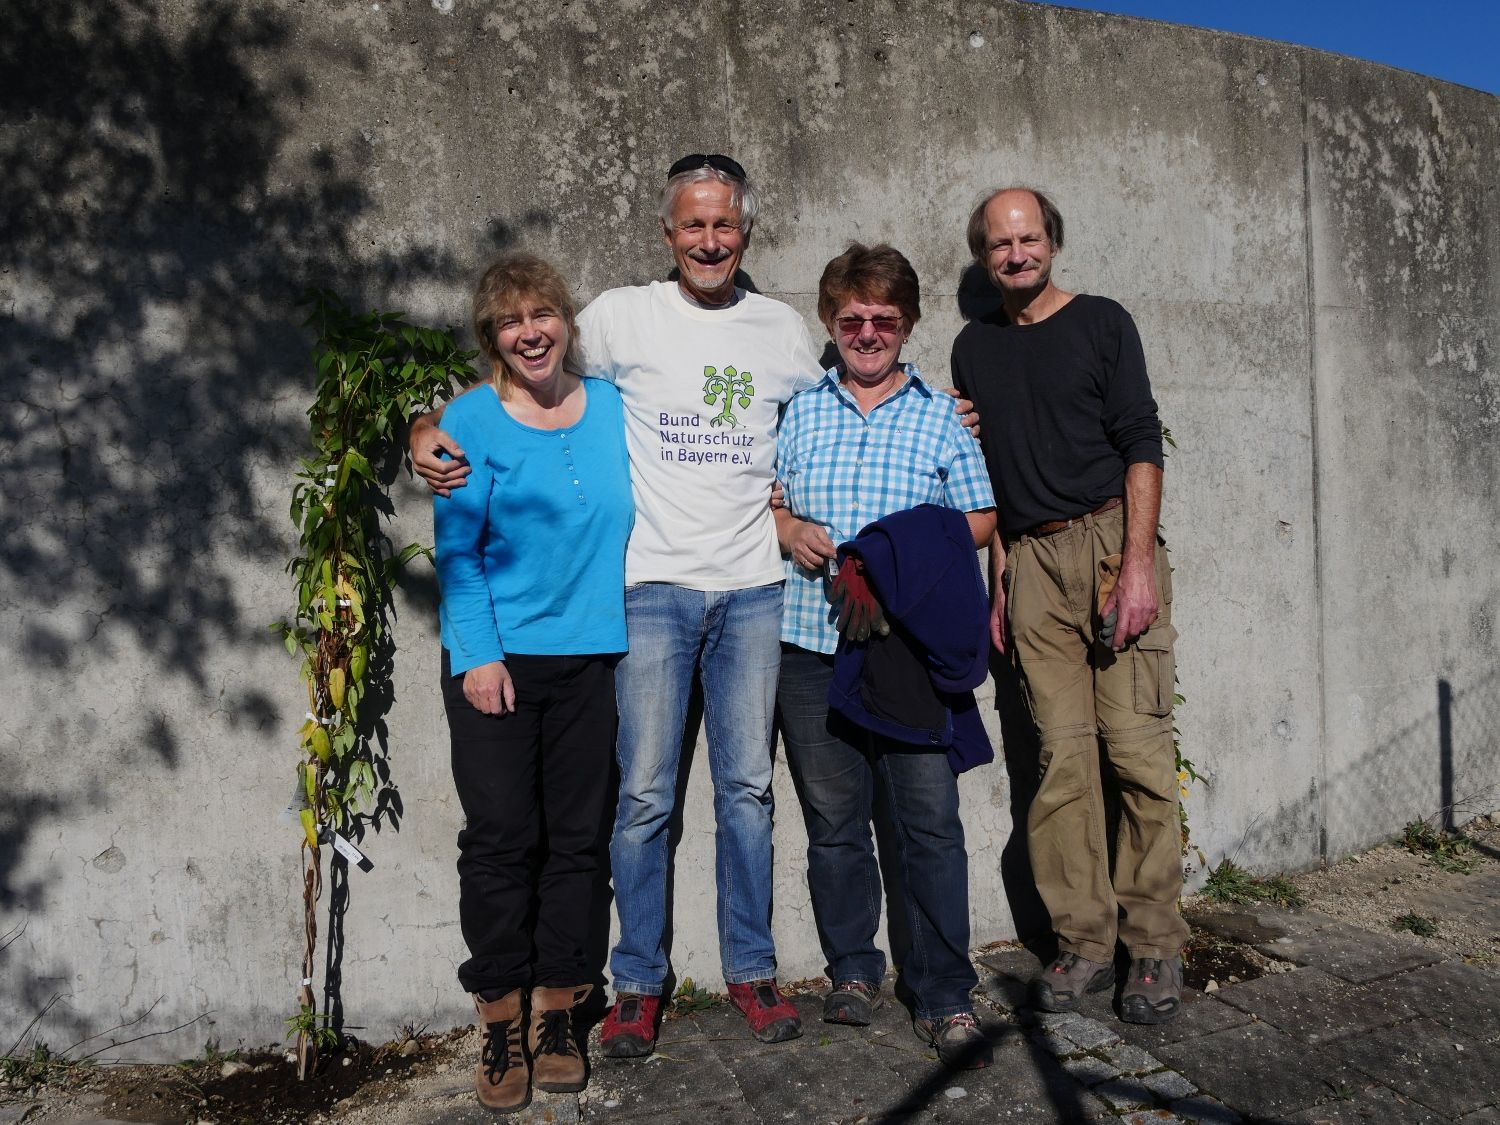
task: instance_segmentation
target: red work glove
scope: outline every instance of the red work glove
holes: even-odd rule
[[[839,608],[835,627],[851,641],[865,642],[872,634],[887,635],[890,629],[867,578],[862,560],[850,555],[841,564],[827,594],[830,603]]]

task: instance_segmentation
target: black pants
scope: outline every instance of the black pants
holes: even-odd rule
[[[451,737],[453,775],[466,823],[459,835],[460,922],[471,957],[458,968],[460,982],[469,992],[577,985],[585,981],[590,898],[598,867],[599,829],[609,780],[617,718],[614,688],[615,656],[531,656],[508,653],[506,665],[515,686],[517,711],[500,718],[477,711],[463,695],[462,676],[450,676],[447,651],[442,657],[442,688]]]

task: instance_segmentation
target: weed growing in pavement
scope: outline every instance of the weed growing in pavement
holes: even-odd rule
[[[1472,873],[1477,865],[1477,859],[1473,855],[1473,845],[1462,836],[1435,828],[1425,818],[1417,818],[1407,823],[1403,830],[1401,842],[1408,851],[1423,856],[1435,866],[1444,871],[1466,875]]]
[[[683,979],[673,996],[668,1015],[672,1017],[682,1016],[709,1009],[717,1005],[722,998],[709,990],[698,987],[690,976]]]
[[[1226,857],[1209,873],[1201,892],[1209,901],[1241,905],[1259,902],[1267,902],[1290,907],[1302,905],[1305,900],[1296,886],[1285,875],[1255,876]]]
[[[1392,925],[1395,929],[1409,932],[1418,936],[1431,937],[1437,935],[1438,927],[1434,920],[1417,913],[1408,913],[1393,920]]]

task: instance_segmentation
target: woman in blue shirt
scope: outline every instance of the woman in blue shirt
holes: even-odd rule
[[[586,997],[589,904],[597,869],[597,839],[611,766],[616,719],[613,666],[625,647],[624,548],[634,518],[620,398],[611,383],[580,376],[573,301],[559,272],[535,256],[515,254],[488,268],[474,296],[474,332],[492,368],[491,386],[454,399],[443,422],[470,464],[467,486],[434,498],[436,564],[441,589],[442,677],[455,783],[466,821],[459,838],[460,922],[471,955],[459,968],[459,980],[474,996],[485,1038],[475,1083],[480,1102],[494,1110],[518,1110],[529,1102],[531,1089],[582,1090],[586,1072],[570,1027],[570,1010]]]
[[[866,524],[925,503],[964,511],[975,546],[987,543],[995,527],[994,502],[982,454],[945,396],[928,387],[913,364],[900,361],[902,347],[920,317],[918,277],[906,258],[891,247],[855,244],[824,267],[817,312],[837,344],[840,361],[819,383],[790,402],[778,435],[777,473],[788,507],[776,511],[778,537],[787,562],[778,707],[785,750],[798,790],[808,834],[808,879],[819,935],[834,987],[823,1008],[825,1022],[867,1024],[880,999],[886,959],[875,943],[882,887],[870,829],[875,786],[883,788],[892,814],[906,886],[902,899],[914,940],[902,974],[914,998],[914,1029],[950,1066],[986,1066],[990,1048],[975,1021],[969,992],[977,980],[968,958],[967,864],[955,777],[945,752],[920,749],[856,727],[828,708],[839,636],[828,600],[827,567],[837,544],[854,538]]]

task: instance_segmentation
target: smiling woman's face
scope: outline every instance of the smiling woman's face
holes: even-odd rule
[[[513,378],[535,387],[548,385],[562,370],[568,348],[569,332],[566,318],[559,311],[540,301],[525,299],[499,317],[495,328],[495,345]]]
[[[899,364],[901,350],[909,331],[901,310],[893,304],[864,301],[852,298],[843,302],[827,327],[833,336],[848,377],[864,386],[876,386],[889,377]]]

